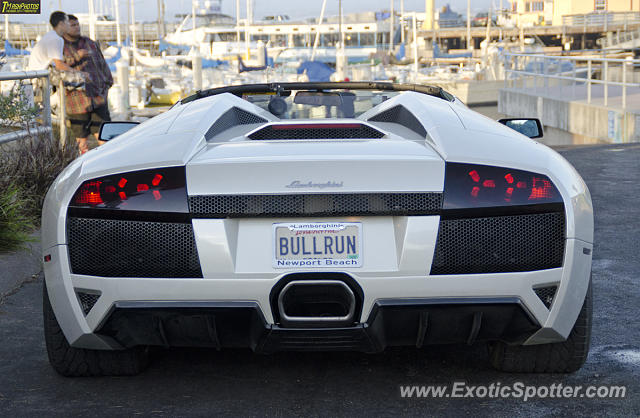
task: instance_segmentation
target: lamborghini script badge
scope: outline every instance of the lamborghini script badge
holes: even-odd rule
[[[322,183],[315,183],[311,181],[307,182],[303,182],[296,180],[285,186],[287,188],[318,188],[322,189],[327,188],[338,188],[343,187],[343,183],[341,180],[340,182],[330,181]]]

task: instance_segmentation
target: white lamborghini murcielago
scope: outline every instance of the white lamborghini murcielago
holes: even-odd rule
[[[150,347],[248,347],[263,354],[283,350],[352,350],[372,353],[394,346],[487,342],[494,368],[517,372],[576,372],[588,354],[592,314],[590,277],[593,242],[593,212],[588,188],[573,167],[557,153],[532,139],[543,135],[537,119],[493,121],[471,110],[454,97],[437,87],[367,82],[338,83],[279,83],[232,86],[202,91],[179,102],[167,112],[138,125],[106,123],[100,136],[109,142],[76,160],[62,172],[50,189],[43,207],[42,235],[45,281],[43,304],[46,346],[51,364],[60,375],[131,375],[146,367]]]

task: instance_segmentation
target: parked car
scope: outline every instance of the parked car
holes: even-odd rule
[[[411,346],[419,350],[428,344],[487,342],[493,366],[503,371],[564,373],[579,370],[588,355],[592,314],[591,271],[593,216],[589,190],[574,168],[559,154],[535,140],[544,134],[537,119],[506,119],[499,122],[484,118],[438,87],[368,82],[337,83],[276,83],[233,86],[201,91],[142,124],[104,123],[99,136],[108,143],[83,155],[63,171],[48,191],[43,209],[42,235],[45,281],[43,305],[46,348],[53,368],[64,376],[137,374],[147,365],[149,348],[187,346],[222,348],[247,347],[262,354],[285,350],[352,350],[375,353],[391,346]]]

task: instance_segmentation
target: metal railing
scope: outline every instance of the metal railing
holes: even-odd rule
[[[50,25],[46,24],[30,23],[10,23],[8,29],[9,40],[18,46],[25,47],[28,43],[35,42],[38,36],[41,36],[50,30]],[[158,40],[160,31],[157,23],[137,23],[134,25],[128,25],[121,22],[120,29],[123,42],[127,36],[132,37],[132,32],[135,28],[137,41],[145,43]],[[100,22],[95,25],[96,40],[101,41],[115,41],[117,37],[117,27],[115,22]],[[166,34],[175,31],[177,24],[171,23],[166,23]],[[84,35],[89,36],[89,24],[81,24],[81,30]],[[5,33],[4,26],[1,26],[0,34],[5,40]]]
[[[629,89],[634,93],[640,93],[640,72],[636,72],[635,68],[640,68],[640,60],[613,58],[606,58],[578,56],[556,56],[535,54],[505,53],[505,88],[519,89],[538,92],[548,96],[555,96],[563,99],[584,100],[589,104],[602,101],[603,106],[614,106],[619,104],[625,110],[629,104],[627,98]]]
[[[606,31],[609,26],[624,26],[625,30],[628,25],[635,24],[635,25],[640,24],[640,12],[591,12],[593,13],[582,14],[566,15],[562,16],[562,26],[584,26],[588,27],[595,26],[600,26],[604,27]]]
[[[598,38],[597,42],[601,47],[605,49],[610,48],[615,48],[619,47],[622,43],[638,40],[638,42],[634,42],[631,47],[636,47],[637,44],[640,43],[640,28],[629,31],[623,32],[607,33],[607,36],[599,39]]]
[[[16,81],[36,79],[43,79],[42,88],[42,122],[41,126],[35,126],[31,127],[27,130],[20,130],[0,135],[0,144],[6,143],[25,138],[37,134],[52,134],[52,129],[51,106],[50,100],[51,92],[49,74],[49,70],[41,70],[37,71],[7,72],[0,73],[0,81]]]

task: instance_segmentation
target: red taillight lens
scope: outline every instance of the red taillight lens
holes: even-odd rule
[[[531,193],[528,199],[533,200],[541,199],[552,198],[554,193],[554,188],[550,181],[544,178],[534,177],[532,182],[533,186],[531,190]]]
[[[101,196],[100,191],[102,181],[90,181],[84,183],[81,187],[76,194],[74,201],[79,204],[89,205],[93,206],[104,203]]]
[[[519,170],[498,167],[456,163],[447,163],[445,185],[444,209],[451,209],[493,207],[521,205],[528,205],[540,203],[561,203],[562,199],[558,191],[549,178],[540,174]]]
[[[79,188],[70,204],[70,208],[81,208],[138,211],[179,212],[188,214],[188,204],[186,191],[185,172],[184,167],[171,167],[167,168],[140,171],[103,177],[87,181]]]

